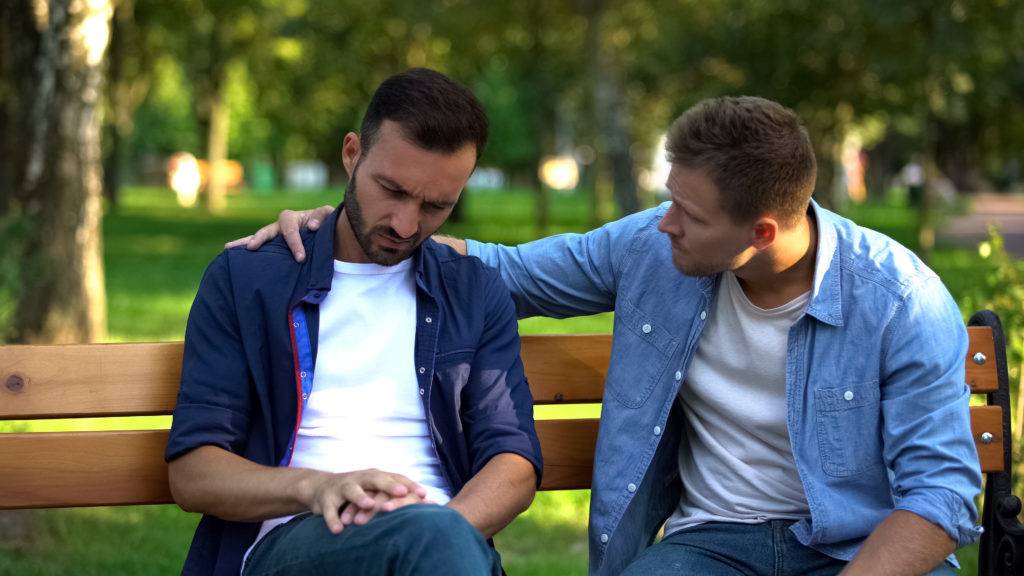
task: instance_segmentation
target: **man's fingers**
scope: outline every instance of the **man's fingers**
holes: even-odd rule
[[[350,503],[347,503],[342,511],[340,516],[340,520],[343,525],[347,525],[352,524],[354,517],[360,509]]]
[[[302,262],[305,258],[305,254],[300,234],[300,230],[302,226],[308,219],[309,215],[309,211],[297,212],[289,210],[284,210],[280,213],[278,221],[279,230],[296,260]]]
[[[323,220],[327,218],[334,209],[335,208],[329,205],[325,205],[313,210],[312,210],[306,223],[307,228],[310,230],[318,230]]]
[[[376,506],[376,501],[364,491],[363,487],[356,483],[347,483],[342,487],[340,495],[342,499],[361,509],[371,509]]]
[[[244,237],[229,242],[224,245],[224,249],[228,249],[240,246],[247,245],[248,243],[253,237],[252,235]]]
[[[246,243],[246,248],[249,250],[256,250],[265,243],[273,239],[278,233],[278,227],[276,223],[273,223],[260,228],[255,234],[248,237],[248,241]]]
[[[371,487],[379,491],[388,493],[391,497],[399,498],[411,494],[415,494],[421,498],[426,497],[426,490],[416,482],[400,474],[391,473],[376,471],[368,471],[368,477],[366,481],[370,483]]]
[[[331,533],[338,534],[343,530],[344,524],[339,517],[339,510],[340,502],[328,495],[321,504],[321,511],[326,525]]]
[[[352,519],[352,523],[358,525],[362,525],[367,523],[375,516],[378,511],[386,511],[390,498],[387,494],[381,493],[375,493],[374,498],[376,504],[374,508],[370,509],[363,509],[356,512]]]

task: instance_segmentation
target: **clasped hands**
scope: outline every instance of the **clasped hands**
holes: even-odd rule
[[[378,512],[389,512],[411,504],[423,503],[434,504],[427,496],[426,489],[403,475],[374,469],[342,473],[321,473],[309,478],[300,489],[303,502],[310,511],[323,517],[328,529],[338,535],[346,526],[367,524]]]

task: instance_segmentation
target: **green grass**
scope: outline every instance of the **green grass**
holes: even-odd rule
[[[278,211],[338,203],[342,191],[231,197],[227,215],[215,217],[177,207],[169,190],[155,188],[130,188],[125,191],[121,208],[104,219],[104,239],[111,341],[181,340],[190,303],[206,265],[228,240],[248,234],[276,218]],[[97,574],[171,574],[179,571],[198,517],[171,506],[141,506],[137,507],[49,510],[32,514],[29,536],[0,541],[0,575]],[[495,539],[509,573],[515,576],[587,573],[586,527],[589,491],[539,493],[533,506]],[[445,225],[447,233],[510,244],[538,238],[532,199],[525,191],[505,193],[473,192],[465,196],[465,220]],[[928,260],[957,296],[964,293],[985,269],[972,250],[939,249]],[[854,219],[913,246],[914,224],[911,212],[891,205],[855,207],[849,212]],[[0,429],[69,430],[168,427],[166,416],[128,419],[93,419],[13,423]],[[589,201],[583,196],[553,195],[549,233],[583,231],[591,228]],[[520,322],[521,333],[606,333],[612,329],[611,313],[565,320],[530,319]],[[599,406],[538,407],[537,418],[599,416]],[[975,574],[976,552],[970,549],[961,553],[968,574]]]

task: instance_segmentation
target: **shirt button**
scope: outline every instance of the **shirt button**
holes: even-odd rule
[[[631,493],[635,492],[637,488],[635,484],[633,483],[629,483],[627,487],[627,490]]]
[[[848,390],[844,394],[844,399],[848,401],[852,401],[854,397],[854,393],[853,392]]]
[[[609,539],[609,536],[606,534],[601,534],[600,539],[602,543],[607,543]]]
[[[293,322],[293,326],[294,328],[298,328],[298,326],[299,326],[297,322]]]
[[[705,320],[707,316],[707,312],[705,311],[701,311],[700,315],[700,319],[703,320]]]
[[[680,381],[682,377],[682,372],[680,371],[676,371],[674,375],[674,377],[676,381]]]
[[[425,367],[420,367],[418,370],[418,371],[420,374],[424,374],[425,372]]]
[[[304,401],[308,399],[308,395],[305,393],[303,393],[302,396],[302,398]]]
[[[420,388],[419,390],[419,394],[422,396],[425,395],[425,390],[424,388]]]
[[[650,324],[643,324],[642,328],[643,333],[647,334],[651,332],[652,328]]]
[[[301,372],[300,373],[300,378],[305,379],[307,375],[308,374],[304,371],[303,371]]]
[[[432,318],[428,316],[429,317],[425,317],[425,322],[429,324],[430,323],[432,322]]]
[[[660,426],[656,426],[653,428],[653,432],[656,436],[660,435],[662,430]]]

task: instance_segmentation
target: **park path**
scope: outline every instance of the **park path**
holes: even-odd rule
[[[974,247],[988,237],[987,228],[989,224],[995,224],[1004,238],[1007,251],[1018,258],[1024,257],[1024,196],[1012,194],[978,193],[972,196],[972,207],[969,213],[946,220],[939,232],[939,241],[948,244],[967,247]]]

